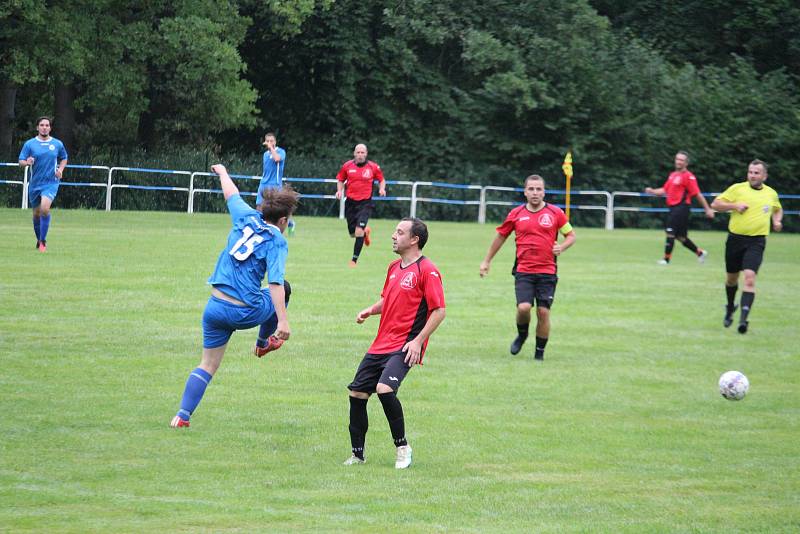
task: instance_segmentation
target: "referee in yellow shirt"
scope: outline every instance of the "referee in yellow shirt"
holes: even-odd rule
[[[744,274],[744,286],[740,302],[741,310],[738,331],[743,334],[747,332],[748,324],[747,318],[754,302],[756,275],[763,258],[767,235],[770,231],[770,221],[775,232],[781,231],[783,211],[776,191],[763,183],[767,180],[767,164],[757,158],[748,165],[747,181],[734,184],[717,197],[711,204],[712,209],[722,212],[730,211],[731,215],[728,227],[729,231],[725,255],[727,276],[726,281],[727,306],[723,324],[726,328],[732,324],[734,311],[738,307],[734,304],[741,270]]]

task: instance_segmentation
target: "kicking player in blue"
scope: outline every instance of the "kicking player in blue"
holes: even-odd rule
[[[283,173],[285,168],[286,152],[283,148],[278,147],[275,134],[270,132],[265,135],[264,141],[262,144],[266,149],[263,155],[262,162],[262,178],[259,184],[256,200],[256,208],[260,210],[264,201],[264,191],[267,189],[281,188],[283,184]],[[293,220],[290,219],[288,229],[289,236],[293,234],[295,225]]]
[[[29,203],[33,210],[33,225],[37,240],[36,247],[40,252],[46,252],[46,239],[51,219],[50,210],[58,192],[59,184],[68,161],[68,156],[63,143],[59,140],[50,136],[51,126],[51,118],[43,116],[37,120],[37,136],[27,141],[23,146],[18,158],[20,167],[31,166],[32,170],[28,190]]]
[[[259,337],[253,352],[259,357],[280,347],[291,335],[286,308],[290,293],[289,285],[284,279],[285,266],[288,250],[287,242],[282,234],[286,230],[289,218],[297,206],[299,195],[289,187],[265,190],[262,211],[256,211],[245,203],[223,165],[211,166],[213,172],[219,175],[222,189],[233,224],[226,246],[220,254],[214,272],[208,281],[213,287],[203,315],[203,351],[200,365],[191,372],[186,383],[179,411],[169,425],[174,428],[189,426],[191,417],[222,360],[228,342],[234,330],[247,329],[260,325]],[[260,289],[266,275],[269,290]]]

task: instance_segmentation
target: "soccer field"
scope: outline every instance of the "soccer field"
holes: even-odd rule
[[[290,247],[287,275],[293,289],[289,313],[293,336],[282,349],[260,360],[249,354],[257,331],[235,332],[221,367],[187,429],[170,429],[188,373],[200,362],[200,318],[210,290],[206,283],[230,228],[228,215],[54,210],[46,255],[35,251],[29,211],[1,209],[0,226],[0,530],[52,532],[232,531],[689,532],[787,532],[800,530],[800,332],[798,326],[800,235],[770,235],[747,335],[723,327],[724,233],[694,232],[691,237],[711,254],[704,266],[677,245],[672,266],[658,267],[664,241],[661,231],[576,229],[578,241],[561,259],[551,335],[544,363],[534,363],[532,338],[517,357],[507,353],[514,335],[513,242],[509,241],[494,260],[489,278],[479,279],[478,267],[494,234],[494,225],[432,222],[425,252],[442,270],[448,317],[431,339],[424,366],[411,371],[399,392],[415,464],[406,471],[394,470],[394,447],[379,401],[370,401],[365,466],[341,466],[349,454],[347,385],[377,329],[378,317],[357,326],[354,315],[378,298],[392,254],[390,236],[396,221],[373,220],[373,241],[355,270],[346,266],[353,248],[343,220],[301,217]],[[732,368],[747,374],[750,394],[741,402],[723,400],[716,387],[720,374]]]

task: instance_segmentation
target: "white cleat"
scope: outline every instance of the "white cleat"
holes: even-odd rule
[[[397,453],[395,467],[397,469],[403,469],[407,468],[411,465],[412,461],[412,448],[407,445],[398,447],[397,448]]]
[[[658,265],[666,266],[670,264],[669,263],[667,260],[663,259],[662,259],[657,262]]]
[[[705,263],[705,261],[708,255],[708,252],[705,250],[703,250],[701,254],[698,257],[698,263],[702,263],[701,264]]]
[[[357,456],[353,455],[342,463],[344,464],[342,465],[358,465],[363,464],[365,463],[365,459],[358,458]]]

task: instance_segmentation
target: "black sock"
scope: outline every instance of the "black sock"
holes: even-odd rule
[[[404,419],[402,406],[394,391],[388,393],[380,393],[378,396],[382,404],[387,420],[389,424],[392,436],[395,446],[404,446],[408,444],[405,436]]]
[[[526,340],[529,334],[529,323],[522,324],[518,323],[516,324],[519,336],[523,341]]]
[[[682,243],[683,245],[694,253],[697,254],[698,252],[698,248],[687,236]]]
[[[741,311],[740,322],[745,322],[753,304],[755,296],[754,292],[743,291],[742,294],[740,303]]]
[[[350,396],[350,420],[349,429],[351,440],[352,453],[360,459],[364,459],[365,436],[368,429],[368,418],[367,405],[368,399],[362,399]]]
[[[352,261],[357,261],[359,257],[363,247],[364,243],[364,236],[360,237],[356,237],[355,240],[353,252]]]
[[[665,242],[664,257],[665,261],[669,261],[674,247],[675,237],[667,237]]]
[[[545,348],[549,338],[547,338],[536,336],[536,342],[535,355],[543,358]]]
[[[727,309],[729,313],[733,312],[735,304],[735,296],[738,289],[738,285],[729,286],[725,285],[727,300]]]

